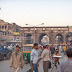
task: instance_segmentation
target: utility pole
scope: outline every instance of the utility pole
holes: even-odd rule
[[[35,25],[34,27],[34,44],[35,42]]]
[[[34,43],[33,41],[34,44],[36,40],[36,26],[39,26],[37,25],[32,27],[34,27],[34,41],[33,39]],[[40,25],[44,25],[44,23],[40,23],[42,24],[38,24]],[[30,24],[25,24],[25,25],[29,25]],[[30,25],[30,26],[31,26],[32,25]]]
[[[34,44],[36,40],[36,26],[34,26]],[[42,24],[38,24],[40,25],[44,25],[44,23],[40,23]],[[38,25],[37,24],[37,26],[38,26]]]

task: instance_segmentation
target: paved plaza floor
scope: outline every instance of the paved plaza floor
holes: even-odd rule
[[[0,72],[13,72],[13,69],[10,69],[9,64],[9,60],[3,60],[5,61],[0,61]],[[30,68],[30,64],[24,64],[24,68],[21,70],[19,71],[21,72],[25,72]],[[39,64],[39,72],[43,72],[43,61],[41,60]],[[51,70],[50,68],[49,72],[54,72],[58,72],[59,68],[59,64],[58,67],[58,69],[56,69],[54,65],[52,63],[52,68],[54,66],[53,70],[51,71]],[[64,57],[60,59],[60,63],[66,60],[67,58],[65,55],[61,54],[62,57]]]

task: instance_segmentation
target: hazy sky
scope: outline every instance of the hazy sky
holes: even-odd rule
[[[45,26],[67,26],[67,25],[71,26],[72,24],[72,0],[0,0],[0,6],[2,9],[0,11],[0,19],[2,19],[7,22],[11,23],[14,22],[19,25],[21,26],[25,26],[23,25],[27,24],[34,26],[37,26],[42,23],[44,23]]]

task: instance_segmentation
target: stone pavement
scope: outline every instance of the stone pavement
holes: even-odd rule
[[[3,60],[5,61],[0,61],[0,72],[13,72],[13,69],[10,69],[9,66],[9,60]],[[25,72],[30,68],[30,64],[24,64],[24,68],[19,72]],[[41,60],[39,64],[39,72],[43,72],[43,61]],[[64,58],[60,59],[60,63],[66,60],[67,58],[65,55],[61,54],[63,57]],[[50,68],[49,72],[57,72],[59,68],[59,64],[58,67],[58,69],[55,68],[55,65],[52,71],[51,70]],[[53,63],[52,66],[53,68]]]

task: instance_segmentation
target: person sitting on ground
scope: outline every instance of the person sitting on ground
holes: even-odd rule
[[[56,66],[57,63],[60,64],[59,62],[59,58],[55,57],[54,60],[56,68],[57,68],[57,64]],[[57,51],[56,49],[55,52],[53,55],[53,56],[57,55],[55,56],[60,56],[58,52]]]

